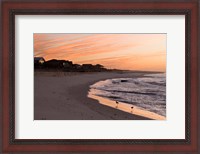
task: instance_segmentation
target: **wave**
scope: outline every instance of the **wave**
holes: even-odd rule
[[[143,109],[156,113],[163,116],[166,116],[166,75],[164,74],[153,74],[149,75],[146,75],[142,77],[138,78],[123,78],[109,79],[102,81],[100,81],[90,86],[90,93],[94,95],[110,99],[116,101],[132,104]]]

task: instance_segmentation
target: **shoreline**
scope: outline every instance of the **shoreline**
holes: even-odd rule
[[[152,119],[153,120],[166,120],[166,118],[165,117],[155,113],[145,110],[134,105],[128,104],[129,103],[118,102],[117,106],[115,102],[115,101],[109,99],[94,95],[89,93],[88,96],[90,98],[97,100],[100,104],[108,106],[112,108],[115,108],[116,110],[120,110],[128,113],[131,114],[140,116]],[[131,108],[132,107],[134,108]]]
[[[122,111],[100,104],[97,100],[87,97],[90,85],[94,84],[96,82],[110,78],[135,77],[140,77],[146,74],[151,74],[153,73],[137,72],[96,72],[80,73],[76,72],[72,73],[64,72],[35,72],[34,81],[34,101],[35,99],[34,106],[34,120],[146,120],[151,119],[140,115],[138,115],[129,113]]]

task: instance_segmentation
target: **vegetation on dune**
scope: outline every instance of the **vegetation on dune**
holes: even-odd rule
[[[54,59],[46,61],[41,57],[35,57],[34,60],[34,67],[35,69],[52,70],[60,70],[68,72],[94,72],[109,71],[102,65],[98,64],[94,65],[90,64],[81,64],[83,65],[77,64],[73,64],[73,62],[72,61],[64,60],[60,60]]]

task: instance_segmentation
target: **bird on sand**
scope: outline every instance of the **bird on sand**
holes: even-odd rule
[[[132,105],[131,108],[131,113],[134,107]]]
[[[118,106],[119,102],[117,100],[116,102],[116,108],[118,108]]]

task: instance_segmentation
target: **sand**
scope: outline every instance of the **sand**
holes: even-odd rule
[[[107,72],[85,73],[79,73],[73,72],[75,73],[61,72],[35,72],[34,83],[34,120],[145,120],[150,119],[145,117],[132,114],[107,106],[100,104],[97,100],[87,97],[89,88],[89,86],[93,84],[98,81],[112,78],[131,77],[139,77],[144,75],[146,73],[140,72]]]

